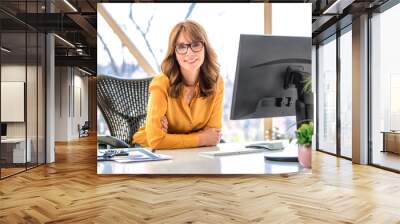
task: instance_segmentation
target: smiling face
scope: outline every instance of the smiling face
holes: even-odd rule
[[[167,53],[161,65],[161,71],[169,78],[170,86],[168,90],[169,95],[174,98],[181,96],[182,89],[183,85],[188,86],[192,86],[198,84],[201,97],[207,97],[213,94],[215,89],[215,86],[219,76],[219,65],[217,61],[217,56],[208,39],[207,34],[203,27],[195,21],[187,20],[179,23],[174,26],[169,36]]]
[[[200,70],[200,68],[204,61],[205,53],[204,47],[202,43],[201,42],[193,41],[185,32],[181,32],[178,37],[176,43],[176,47],[175,54],[178,62],[180,66],[181,72],[185,74],[198,74]],[[187,49],[186,53],[182,53],[178,48],[184,48],[187,47]],[[191,47],[188,46],[191,45]]]

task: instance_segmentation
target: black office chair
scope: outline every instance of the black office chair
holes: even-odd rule
[[[123,79],[101,75],[97,75],[97,100],[98,106],[104,117],[110,131],[111,136],[98,136],[98,142],[99,146],[109,145],[113,148],[120,148],[133,147],[137,146],[132,140],[133,135],[142,125],[143,127],[146,118],[148,98],[149,96],[149,85],[153,77],[141,79]]]
[[[85,122],[81,127],[79,123],[78,126],[79,138],[83,137],[87,137],[89,134],[90,124],[89,126],[89,121],[85,121]]]

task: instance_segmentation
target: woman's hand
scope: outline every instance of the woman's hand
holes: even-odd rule
[[[162,118],[161,116],[161,127],[163,131],[167,133],[168,129],[168,121],[166,117],[167,116],[163,116]]]
[[[199,146],[213,146],[217,145],[220,141],[222,135],[221,130],[222,129],[212,128],[207,128],[200,131],[199,136]]]

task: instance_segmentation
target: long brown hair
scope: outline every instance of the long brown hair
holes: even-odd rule
[[[200,97],[208,97],[214,93],[219,74],[219,65],[217,62],[217,56],[210,44],[206,33],[203,27],[199,24],[190,20],[186,20],[175,25],[170,34],[167,54],[161,65],[161,70],[169,79],[170,85],[168,93],[171,97],[176,98],[180,96],[184,84],[183,81],[183,75],[181,74],[180,67],[175,54],[175,49],[177,38],[184,31],[194,41],[199,41],[203,42],[205,52],[204,61],[200,68],[199,81]]]

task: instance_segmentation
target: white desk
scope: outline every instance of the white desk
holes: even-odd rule
[[[186,149],[164,150],[157,150],[156,153],[172,156],[172,160],[143,162],[121,163],[110,161],[105,161],[97,162],[97,173],[100,174],[287,174],[296,173],[304,169],[296,162],[277,162],[265,160],[264,155],[270,154],[279,155],[291,155],[297,156],[297,144],[291,144],[282,151],[261,153],[257,153],[223,156],[207,156],[198,153],[205,151],[226,150],[234,148],[241,148],[251,143],[227,143],[212,147],[206,147]]]
[[[27,146],[26,155],[25,152],[25,138],[7,138],[1,140],[2,147],[8,147],[6,148],[2,148],[2,152],[6,152],[4,151],[9,150],[8,146],[13,146],[12,151],[12,163],[25,163],[25,159],[28,162],[32,161],[31,160],[31,140],[29,137],[27,140]]]

